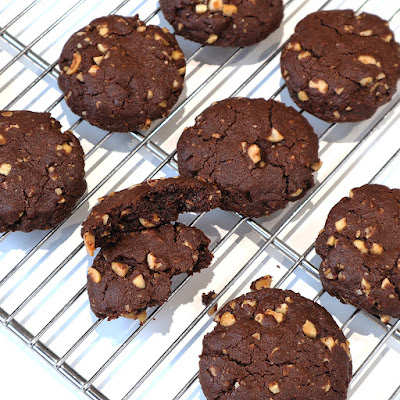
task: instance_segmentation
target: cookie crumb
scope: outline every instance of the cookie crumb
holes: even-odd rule
[[[217,295],[216,295],[215,291],[211,291],[207,293],[202,293],[202,301],[203,305],[207,307]],[[208,312],[209,317],[210,316],[213,316],[216,312],[218,308],[218,303],[216,303]]]
[[[273,278],[269,275],[267,275],[263,277],[256,280],[252,282],[250,288],[252,291],[256,291],[264,289],[269,288],[271,287],[272,279]]]

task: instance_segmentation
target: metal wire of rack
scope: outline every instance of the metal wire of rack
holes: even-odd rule
[[[0,21],[0,49],[9,55],[0,66],[0,86],[8,96],[0,97],[1,108],[30,108],[36,111],[47,111],[70,127],[82,141],[86,155],[88,191],[79,202],[68,220],[49,232],[31,234],[7,233],[0,236],[0,262],[7,267],[0,274],[0,321],[92,399],[160,398],[165,399],[202,398],[197,378],[197,356],[201,351],[201,337],[213,327],[207,313],[213,306],[248,290],[249,282],[261,274],[271,273],[275,287],[292,288],[322,304],[331,312],[350,340],[355,369],[349,395],[351,399],[400,399],[400,388],[394,374],[387,373],[388,358],[392,366],[400,360],[399,320],[384,325],[379,319],[364,312],[341,304],[323,292],[318,277],[318,260],[312,242],[330,207],[347,192],[342,191],[369,181],[396,185],[394,178],[400,159],[400,142],[391,135],[396,125],[400,99],[399,94],[369,121],[359,124],[325,124],[304,113],[315,127],[320,139],[322,160],[327,164],[319,173],[315,187],[302,199],[268,220],[254,220],[220,211],[184,217],[189,224],[199,226],[211,239],[215,260],[210,268],[195,276],[176,279],[169,302],[151,310],[144,324],[123,320],[108,322],[94,319],[89,311],[85,291],[86,268],[90,263],[79,236],[79,224],[100,195],[158,175],[177,174],[175,144],[184,126],[215,98],[241,95],[279,99],[293,106],[279,72],[279,55],[298,20],[316,9],[353,8],[358,12],[370,11],[390,20],[392,29],[397,33],[400,23],[398,6],[387,0],[385,9],[375,0],[303,0],[286,0],[284,28],[259,45],[251,48],[221,50],[202,47],[180,40],[181,45],[188,57],[187,92],[169,116],[148,132],[133,132],[131,136],[99,131],[71,114],[55,87],[59,72],[55,61],[63,43],[68,36],[93,18],[108,13],[131,15],[137,12],[147,22],[165,25],[156,0],[143,1],[125,0],[113,9],[106,1],[80,0],[55,12],[49,26],[43,30],[39,15],[61,4],[55,0],[18,1],[22,7],[6,21]],[[216,289],[218,295],[208,307],[200,305],[201,292],[207,289]],[[28,16],[38,34],[31,41],[22,27]],[[14,84],[15,76],[26,70],[32,72],[23,87]],[[372,377],[379,377],[385,388],[371,393]],[[375,167],[367,160],[372,153],[377,158]],[[79,10],[81,18],[72,20]],[[32,277],[32,282],[26,283],[27,276]],[[387,146],[388,137],[393,145]],[[42,102],[45,93],[49,98]]]

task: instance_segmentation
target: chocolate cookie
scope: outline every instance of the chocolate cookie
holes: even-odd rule
[[[377,185],[365,185],[350,192],[350,197],[345,197],[330,211],[325,227],[318,237],[316,244],[316,252],[322,257],[323,261],[320,267],[320,275],[322,283],[327,292],[345,302],[374,314],[382,315],[385,320],[387,315],[400,318],[400,300],[399,296],[400,276],[400,189],[391,190],[385,186]]]
[[[209,400],[219,399],[256,400],[277,399],[318,400],[322,399],[345,400],[350,379],[352,366],[348,343],[331,316],[323,307],[289,290],[285,291],[278,289],[264,289],[259,291],[246,294],[230,302],[219,311],[215,319],[218,323],[214,330],[205,336],[203,343],[203,352],[200,358],[200,369],[199,378],[205,397]]]
[[[210,241],[199,229],[188,227],[182,224],[167,224],[159,227],[130,233],[122,236],[118,243],[102,248],[89,269],[87,286],[91,308],[97,317],[112,319],[122,316],[142,319],[146,317],[144,311],[149,307],[163,304],[168,298],[170,294],[171,277],[183,273],[191,274],[209,266],[213,257],[208,248]]]
[[[360,121],[371,117],[380,105],[389,102],[396,90],[397,82],[400,76],[400,57],[399,44],[395,42],[393,32],[388,28],[388,23],[377,16],[365,13],[358,16],[351,10],[334,10],[332,11],[320,11],[309,15],[297,24],[295,31],[282,53],[281,62],[282,73],[293,101],[304,110],[328,122],[347,122]]]
[[[318,139],[311,126],[303,116],[293,109],[273,100],[238,98],[231,98],[214,104],[197,117],[195,126],[186,129],[180,138],[177,146],[179,170],[181,175],[200,177],[218,186],[222,193],[222,208],[229,211],[234,211],[249,217],[259,217],[285,207],[288,202],[301,198],[314,184],[312,172],[319,169],[321,164],[318,158]]]
[[[283,16],[283,0],[277,0],[160,0],[160,5],[166,19],[174,28],[176,33],[186,38],[205,45],[222,46],[250,46],[263,40],[280,26]]]
[[[125,17],[114,15],[96,19],[84,28],[73,35],[64,46],[59,62],[61,73],[58,82],[67,103],[71,110],[92,124],[106,130],[122,132],[134,131],[138,128],[147,130],[153,120],[166,116],[182,92],[186,65],[184,56],[175,38],[167,29],[156,26],[147,26],[137,17]]]
[[[20,231],[29,232],[36,229],[48,229],[54,227],[68,217],[77,201],[86,190],[86,183],[84,177],[84,155],[78,139],[69,131],[62,133],[60,123],[51,117],[49,113],[37,113],[26,111],[0,111],[0,231]]]
[[[101,247],[111,242],[116,242],[121,234],[158,226],[177,219],[179,214],[185,212],[200,212],[207,211],[220,206],[220,193],[217,188],[202,180],[184,177],[150,180],[121,191],[113,193],[101,199],[99,204],[95,206],[82,227],[82,233],[88,253],[92,255],[96,247]]]

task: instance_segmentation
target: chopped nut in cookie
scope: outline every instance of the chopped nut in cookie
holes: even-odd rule
[[[233,314],[229,313],[230,312],[225,312],[222,316],[220,321],[220,325],[226,327],[228,327],[234,324],[235,324],[236,320]]]

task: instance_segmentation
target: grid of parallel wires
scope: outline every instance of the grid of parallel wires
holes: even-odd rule
[[[303,254],[299,254],[287,244],[277,237],[323,189],[376,129],[391,115],[398,112],[400,100],[392,101],[386,114],[379,118],[363,137],[326,177],[313,188],[303,200],[299,201],[297,206],[285,221],[272,233],[267,230],[257,221],[239,216],[234,226],[211,249],[215,254],[241,226],[247,225],[264,238],[265,242],[250,258],[225,286],[208,306],[188,324],[182,335],[163,351],[159,358],[122,398],[124,400],[131,398],[137,390],[188,335],[195,326],[241,277],[249,267],[269,246],[273,246],[292,262],[291,266],[274,286],[282,287],[285,281],[299,268],[318,278],[318,266],[307,260],[314,250],[314,242]],[[87,289],[84,285],[35,336],[14,318],[35,297],[83,246],[79,244],[70,254],[40,285],[36,287],[14,311],[9,313],[0,307],[0,321],[18,336],[88,396],[93,399],[109,399],[94,385],[96,381],[124,351],[127,347],[152,321],[167,303],[155,309],[142,325],[138,325],[136,329],[89,379],[85,379],[71,366],[66,361],[96,328],[102,321],[98,320],[84,333],[64,355],[59,356],[39,340]],[[176,107],[170,115],[157,126],[145,134],[138,132],[131,133],[138,143],[116,167],[109,173],[88,193],[80,201],[75,210],[108,181],[134,156],[143,148],[147,148],[160,162],[156,168],[150,172],[147,178],[152,178],[166,166],[177,171],[176,151],[168,153],[159,146],[154,139],[159,131],[215,78],[227,66],[233,63],[245,49],[239,48]],[[28,45],[21,42],[7,30],[22,17],[31,11],[42,0],[35,0],[4,26],[0,30],[1,37],[18,51],[16,56],[0,69],[0,76],[19,59],[25,56],[43,71],[31,83],[11,101],[5,109],[11,108],[48,74],[58,77],[57,61],[49,63],[31,49],[80,6],[86,0],[79,0]],[[378,318],[364,313],[371,321],[384,329],[385,333],[376,345],[368,350],[369,354],[353,373],[353,380],[357,379],[369,368],[389,339],[400,340],[399,332],[400,320],[384,324]],[[52,229],[0,280],[0,288],[39,250],[54,233],[57,229]],[[271,60],[278,56],[286,42],[273,51],[256,71],[251,74],[230,96],[234,97],[267,67]],[[177,391],[174,400],[181,399],[198,378],[197,373]],[[400,153],[399,148],[385,163],[379,171],[369,182],[375,182]],[[87,160],[113,133],[109,131],[86,155]],[[362,310],[355,310],[341,327],[344,331]],[[171,297],[183,288],[191,277],[186,277],[173,291]],[[187,59],[187,63],[197,58],[204,48],[200,47]],[[320,140],[326,138],[336,124],[331,124],[320,136]],[[131,0],[123,0],[110,14],[116,13]],[[46,111],[50,112],[64,99],[61,95]],[[143,20],[147,22],[160,12],[159,7]],[[395,400],[400,394],[399,385],[388,400]],[[285,88],[284,83],[270,98],[275,99]],[[371,0],[365,0],[356,12],[360,13]],[[321,10],[328,8],[332,0],[321,3]],[[286,0],[285,8],[301,0]],[[74,130],[83,120],[79,119],[70,129]],[[400,8],[391,17],[390,22],[400,14]],[[192,226],[204,215],[199,215],[191,222]],[[321,290],[313,300],[318,300],[325,291]],[[0,236],[1,243],[11,233]]]

